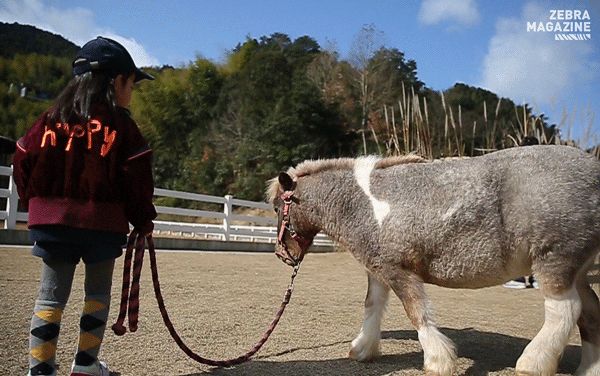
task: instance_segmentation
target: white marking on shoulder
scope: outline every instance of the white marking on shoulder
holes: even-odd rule
[[[370,180],[371,172],[375,169],[375,165],[378,159],[372,156],[367,157],[363,157],[356,159],[354,167],[354,172],[357,182],[360,187],[368,197],[373,207],[375,217],[380,227],[383,221],[390,211],[389,203],[376,199],[372,194],[370,188]]]

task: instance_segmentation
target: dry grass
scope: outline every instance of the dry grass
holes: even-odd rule
[[[595,115],[588,107],[583,109],[573,108],[570,113],[564,106],[560,114],[554,114],[553,118],[559,118],[556,133],[552,134],[544,130],[544,116],[535,116],[527,105],[514,106],[516,122],[511,122],[506,126],[500,126],[499,122],[500,118],[499,113],[503,100],[499,99],[494,108],[490,108],[487,102],[483,103],[483,124],[465,124],[462,106],[452,107],[441,91],[440,98],[444,118],[442,126],[432,122],[426,97],[419,96],[412,89],[409,93],[403,85],[403,92],[396,109],[384,105],[383,112],[385,123],[385,137],[376,138],[377,148],[381,150],[380,144],[384,145],[386,155],[400,155],[410,153],[415,153],[429,159],[435,159],[441,157],[458,157],[478,155],[509,147],[519,146],[525,137],[536,137],[541,144],[563,144],[575,146],[587,150],[600,158],[600,149],[596,147],[598,139],[593,130]],[[584,125],[585,132],[580,140],[573,140],[572,134],[576,124]],[[478,137],[479,147],[475,143]]]

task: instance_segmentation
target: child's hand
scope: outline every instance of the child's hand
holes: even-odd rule
[[[154,227],[153,221],[149,221],[148,223],[144,225],[139,227],[135,227],[133,231],[138,233],[138,234],[143,236],[147,238],[148,237],[152,235]]]

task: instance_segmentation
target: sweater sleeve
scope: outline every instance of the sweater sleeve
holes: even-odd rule
[[[28,211],[28,204],[29,198],[27,193],[32,167],[32,150],[35,146],[33,143],[35,142],[36,136],[39,133],[47,115],[45,114],[37,120],[28,132],[27,132],[17,141],[15,153],[13,157],[13,176],[17,189],[19,195],[21,208],[26,211]]]
[[[21,208],[26,211],[28,210],[28,197],[26,197],[26,192],[30,174],[30,164],[27,157],[27,151],[23,145],[22,138],[17,143],[17,149],[13,157],[13,176],[17,189],[20,198]]]
[[[124,166],[125,202],[125,210],[128,220],[134,227],[138,231],[144,234],[151,233],[154,226],[152,221],[156,218],[157,214],[154,205],[152,201],[154,192],[154,188],[152,170],[152,151],[135,124],[131,119],[133,128],[128,142],[132,147]]]

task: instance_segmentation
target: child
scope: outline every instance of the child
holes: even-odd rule
[[[30,376],[56,375],[55,356],[62,314],[70,293],[76,264],[82,259],[85,265],[85,295],[78,346],[70,376],[109,376],[108,367],[97,359],[103,338],[109,311],[111,286],[115,259],[121,255],[130,224],[142,234],[151,234],[156,211],[152,202],[153,184],[151,165],[151,150],[125,107],[129,104],[134,81],[154,78],[139,70],[125,48],[111,39],[98,37],[83,46],[73,63],[74,77],[58,97],[54,107],[45,113],[18,142],[14,160],[14,177],[23,206],[29,213],[30,238],[34,243],[32,254],[42,258],[41,285],[32,316],[29,343]]]

